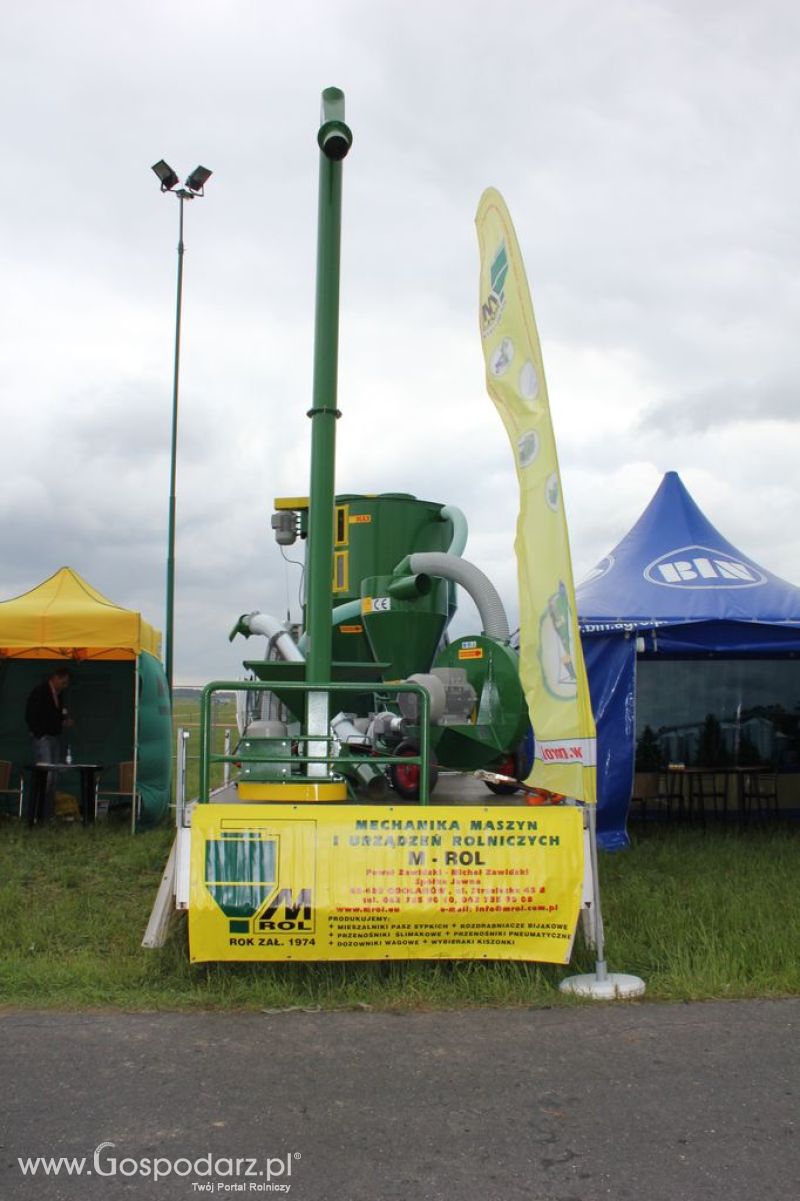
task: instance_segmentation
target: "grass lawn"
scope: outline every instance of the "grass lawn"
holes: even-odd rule
[[[385,1008],[581,1004],[557,992],[564,974],[592,970],[593,960],[578,940],[571,967],[490,962],[401,962],[371,964],[189,965],[184,917],[180,917],[164,950],[148,952],[139,946],[172,838],[168,826],[132,837],[124,824],[103,823],[94,828],[67,825],[30,831],[9,818],[0,823],[0,1004],[68,1008],[113,1006],[127,1009],[262,1008],[300,1006]],[[683,1000],[800,994],[800,924],[795,889],[800,863],[800,827],[703,830],[655,825],[635,835],[631,851],[600,857],[609,970],[634,973],[645,979],[649,1000]]]

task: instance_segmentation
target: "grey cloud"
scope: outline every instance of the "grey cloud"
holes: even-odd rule
[[[644,409],[637,424],[643,432],[676,435],[683,433],[703,432],[728,426],[767,421],[797,424],[800,420],[800,392],[796,383],[766,380],[760,383],[743,384],[736,382],[727,383],[719,382],[704,388],[684,393],[676,393]]]
[[[215,171],[204,200],[187,209],[178,502],[177,676],[201,680],[232,669],[255,645],[226,643],[233,616],[253,606],[280,613],[296,601],[296,569],[285,567],[267,529],[273,495],[308,489],[318,154],[315,141],[320,89],[331,82],[344,86],[355,142],[345,166],[338,485],[345,491],[405,490],[463,507],[473,532],[467,553],[500,582],[510,610],[516,604],[512,545],[518,501],[510,448],[485,391],[477,319],[477,248],[473,220],[479,194],[490,183],[504,192],[515,221],[535,300],[544,353],[587,365],[570,378],[579,400],[550,387],[576,561],[590,567],[625,532],[668,467],[692,473],[699,498],[729,496],[733,541],[750,519],[735,487],[758,417],[783,423],[772,453],[783,463],[796,461],[793,389],[800,293],[795,282],[799,9],[788,0],[632,6],[628,0],[566,0],[558,5],[450,0],[425,8],[397,2],[293,6],[77,2],[69,7],[39,0],[11,10],[4,27],[0,97],[16,119],[9,125],[0,193],[0,254],[2,258],[0,397],[24,433],[1,480],[0,584],[5,595],[27,589],[67,561],[115,600],[162,624],[178,208],[173,198],[160,195],[149,165],[162,155],[182,173],[201,161]],[[596,363],[612,358],[632,414],[609,429],[591,377]],[[784,530],[762,529],[763,561],[800,577],[800,561]],[[775,513],[796,510],[800,488],[786,469]],[[47,468],[66,462],[66,480]],[[709,453],[723,435],[725,456]]]

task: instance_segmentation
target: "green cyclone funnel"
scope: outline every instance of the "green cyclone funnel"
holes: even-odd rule
[[[444,579],[425,577],[428,590],[414,599],[407,599],[396,595],[397,578],[390,576],[374,576],[363,579],[361,588],[363,627],[375,660],[389,664],[383,675],[386,681],[404,679],[413,674],[428,671],[439,647],[448,619],[448,585]]]

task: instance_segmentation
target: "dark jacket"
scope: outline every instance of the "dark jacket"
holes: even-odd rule
[[[54,700],[49,680],[46,680],[34,688],[28,696],[25,712],[25,719],[31,733],[34,737],[57,736],[61,734],[65,712],[60,696],[57,704]]]

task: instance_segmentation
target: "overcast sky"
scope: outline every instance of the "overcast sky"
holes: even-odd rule
[[[163,156],[183,177],[200,162],[214,170],[204,198],[187,205],[179,448],[175,680],[237,677],[262,646],[226,637],[239,614],[255,609],[298,617],[299,568],[284,563],[268,527],[274,496],[308,492],[319,100],[325,86],[342,87],[355,143],[345,163],[337,485],[341,492],[405,491],[463,508],[472,530],[465,554],[496,582],[514,621],[517,608],[513,541],[518,499],[511,450],[485,387],[477,314],[478,263],[474,216],[483,188],[497,186],[509,205],[526,263],[541,338],[578,579],[617,542],[645,507],[665,470],[674,469],[728,540],[777,574],[800,585],[800,428],[798,424],[800,7],[792,0],[492,0],[328,0],[70,0],[10,0],[4,5],[0,94],[4,116],[0,184],[0,391],[5,420],[0,485],[0,599],[23,593],[66,563],[112,599],[163,628],[178,201],[161,193],[149,166]],[[461,615],[462,633],[478,624],[467,601]]]

